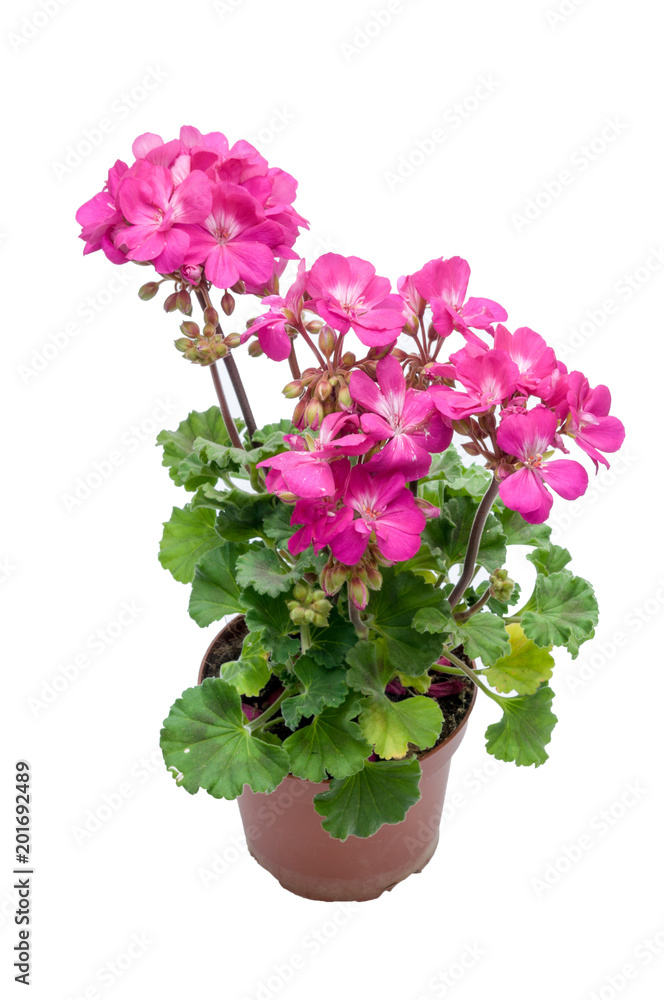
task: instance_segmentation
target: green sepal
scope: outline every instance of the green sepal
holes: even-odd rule
[[[513,623],[506,626],[511,648],[509,655],[498,659],[485,675],[488,682],[500,693],[507,693],[514,691],[520,695],[533,694],[542,682],[550,679],[555,662],[549,651],[552,647],[540,648],[527,638],[519,624]]]
[[[499,760],[513,762],[518,766],[542,765],[549,757],[544,747],[549,743],[557,718],[550,709],[554,694],[548,685],[543,685],[534,694],[502,699],[503,716],[500,721],[489,726],[486,731],[486,750]]]
[[[344,841],[351,835],[364,838],[370,837],[385,824],[396,824],[403,821],[408,811],[420,798],[419,783],[421,772],[419,761],[414,757],[407,760],[393,761],[365,761],[362,771],[343,779],[332,779],[329,791],[318,793],[314,798],[314,809],[324,817],[322,826],[332,837]]]
[[[521,622],[524,633],[540,647],[565,646],[573,658],[577,658],[580,645],[593,636],[599,613],[593,589],[589,582],[567,570],[562,570],[547,576],[538,573],[534,593],[528,606],[533,609],[524,611]]]
[[[371,747],[364,738],[358,724],[352,720],[358,709],[356,695],[351,695],[343,704],[323,709],[308,725],[298,730],[284,740],[283,746],[289,755],[291,772],[301,778],[315,782],[322,782],[329,776],[336,778],[344,778],[361,770],[367,757],[371,754]]]
[[[244,613],[245,605],[240,596],[240,590],[236,582],[236,565],[239,555],[247,551],[247,546],[226,541],[216,548],[206,553],[196,566],[189,605],[189,613],[199,626],[204,627],[228,615]]]
[[[192,509],[191,505],[187,504],[182,508],[174,507],[170,519],[164,523],[164,529],[159,548],[159,560],[164,569],[168,570],[176,580],[182,583],[190,583],[193,579],[196,564],[205,553],[219,546],[223,541],[215,530],[215,513],[205,508]]]
[[[318,714],[325,708],[333,708],[342,704],[348,694],[348,686],[346,682],[346,672],[343,668],[329,669],[322,668],[309,657],[305,655],[298,657],[293,666],[293,671],[302,686],[302,691],[286,699],[281,706],[282,715],[287,726],[294,730],[302,719]]]
[[[160,743],[167,769],[176,771],[176,781],[192,795],[202,787],[216,798],[234,799],[241,794],[245,785],[260,793],[273,791],[289,773],[289,758],[283,748],[255,737],[247,728],[239,694],[232,685],[219,678],[208,678],[195,687],[187,689],[172,707],[162,729]]]

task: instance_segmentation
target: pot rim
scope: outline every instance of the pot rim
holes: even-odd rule
[[[470,703],[461,723],[438,744],[424,751],[417,752],[415,755],[421,762],[444,748],[461,733],[467,723],[476,701],[478,690],[478,686],[474,683]],[[207,661],[220,635],[230,626],[236,622],[245,619],[243,615],[237,614],[228,621],[219,631],[211,641],[202,659],[198,677],[198,685],[202,682]],[[284,780],[291,779],[298,781],[308,781],[289,772]],[[329,783],[331,779],[325,779],[323,783]]]

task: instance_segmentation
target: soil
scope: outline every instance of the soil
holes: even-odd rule
[[[243,642],[248,630],[242,617],[237,617],[227,624],[214,642],[207,657],[203,678],[219,677],[221,665],[226,662],[240,657]],[[459,678],[465,686],[457,693],[436,699],[443,714],[443,726],[439,737],[434,747],[426,751],[415,751],[415,756],[421,756],[435,748],[461,725],[469,709],[473,692],[473,682],[467,678]],[[271,697],[281,686],[277,677],[273,675],[261,693],[255,697],[243,696],[243,703],[263,709],[268,706]],[[269,730],[283,740],[293,733],[284,724],[276,724]],[[465,654],[461,646],[452,652],[472,668],[472,663]],[[402,700],[408,696],[388,695],[392,701]],[[437,679],[442,680],[451,675],[440,674]],[[300,727],[308,723],[308,719],[302,719]]]

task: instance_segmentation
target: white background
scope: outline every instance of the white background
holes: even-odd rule
[[[33,997],[43,1000],[90,997],[337,998],[512,997],[516,999],[655,997],[664,974],[661,827],[661,609],[664,596],[660,521],[661,295],[664,255],[661,186],[661,13],[651,0],[556,0],[513,0],[454,3],[419,0],[371,3],[246,0],[108,4],[27,0],[4,6],[2,36],[4,154],[0,232],[4,316],[2,382],[4,468],[0,549],[4,698],[0,880],[0,978],[23,996],[13,979],[12,761],[31,761],[34,798]],[[596,479],[575,516],[562,500],[553,509],[556,540],[573,551],[572,569],[595,584],[602,614],[597,636],[574,662],[559,653],[553,685],[558,718],[547,764],[536,770],[495,763],[484,753],[484,728],[497,717],[494,704],[480,700],[453,765],[440,850],[427,870],[376,901],[344,908],[291,896],[245,854],[236,805],[178,789],[155,753],[160,725],[173,699],[192,682],[215,625],[203,634],[186,614],[187,593],[156,562],[161,524],[186,497],[172,485],[153,442],[156,431],[215,401],[209,375],[175,353],[176,319],[135,295],[149,270],[111,265],[100,253],[83,259],[74,212],[103,185],[108,168],[144,130],[174,137],[183,123],[255,140],[265,156],[300,179],[297,208],[312,222],[298,249],[310,261],[328,249],[368,258],[393,281],[435,256],[465,255],[473,267],[470,294],[498,299],[509,310],[509,326],[529,325],[547,337],[568,364],[609,385],[628,434],[622,457]],[[289,412],[278,390],[289,378],[287,368],[245,356],[239,359],[261,422]],[[83,502],[68,506],[65,498],[115,451],[122,462]],[[99,628],[116,636],[107,646],[94,637]],[[529,563],[510,562],[526,584]]]

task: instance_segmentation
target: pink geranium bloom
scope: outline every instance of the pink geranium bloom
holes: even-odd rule
[[[625,436],[624,424],[617,418],[609,415],[611,396],[609,389],[603,384],[591,390],[587,379],[581,372],[575,371],[569,374],[567,399],[570,411],[565,433],[574,438],[579,446],[587,453],[594,463],[597,471],[599,461],[609,468],[609,463],[599,451],[616,452],[623,443]]]
[[[373,472],[400,471],[409,479],[416,479],[427,474],[431,464],[431,453],[444,451],[450,444],[453,434],[451,426],[445,422],[436,409],[434,401],[427,392],[406,388],[406,381],[400,364],[394,357],[388,356],[377,363],[377,384],[361,370],[356,370],[351,374],[349,386],[351,398],[368,412],[361,416],[362,429],[376,441],[387,441],[386,445],[370,459],[367,468]]]
[[[554,411],[559,420],[564,420],[569,413],[568,392],[568,374],[567,367],[562,361],[558,360],[555,368],[550,375],[544,378],[532,391],[532,395],[536,396],[541,399],[546,406]]]
[[[445,416],[453,420],[461,420],[473,414],[484,412],[511,396],[516,389],[519,370],[514,361],[502,350],[490,349],[474,357],[464,352],[454,367],[455,376],[466,388],[467,392],[461,392],[445,385],[434,385],[427,390],[440,412]],[[432,366],[432,373],[436,375],[436,366]]]
[[[421,540],[420,535],[426,524],[426,518],[416,505],[413,495],[405,485],[405,477],[400,473],[372,476],[363,465],[357,465],[351,471],[346,488],[344,503],[359,515],[336,535],[331,542],[332,553],[341,562],[347,565],[355,565],[362,557],[370,541],[374,538],[380,551],[385,558],[393,562],[411,559],[420,548]]]
[[[426,306],[425,301],[417,289],[413,275],[401,276],[397,281],[397,290],[404,303],[404,310],[403,314],[407,322],[414,326],[414,322],[424,310]]]
[[[118,203],[128,224],[117,228],[114,238],[116,247],[128,247],[127,259],[153,262],[156,269],[164,274],[170,272],[182,265],[190,239],[180,225],[199,222],[209,213],[211,202],[209,179],[200,171],[193,172],[175,189],[170,171],[166,167],[139,160],[123,178],[118,188]]]
[[[356,257],[345,257],[331,252],[319,258],[312,266],[307,283],[307,291],[313,300],[309,305],[334,328],[344,334],[352,327],[362,343],[368,346],[384,346],[396,340],[404,326],[403,302],[399,296],[390,294],[390,279],[377,277],[374,267],[368,262]]]
[[[331,460],[345,456],[363,454],[371,448],[373,441],[367,434],[356,432],[359,425],[359,418],[351,414],[339,412],[328,415],[322,422],[318,438],[288,435],[283,439],[294,449],[257,463],[259,467],[271,467],[266,479],[267,490],[274,493],[287,493],[304,499],[315,499],[332,496],[336,489],[334,477],[330,464]]]
[[[129,169],[126,163],[118,159],[109,172],[104,190],[80,207],[76,214],[76,219],[82,227],[80,238],[85,241],[84,255],[102,249],[111,262],[120,264],[126,262],[126,255],[115,248],[111,239],[112,231],[122,220],[122,215],[117,205],[117,191],[122,178]]]
[[[470,276],[470,268],[466,260],[457,256],[446,260],[441,258],[428,262],[420,271],[413,275],[415,285],[420,294],[431,304],[434,327],[439,336],[446,337],[455,329],[471,339],[474,337],[469,328],[486,329],[495,322],[501,322],[507,319],[507,313],[499,304],[492,300],[484,298],[465,298]]]
[[[212,185],[212,206],[210,212],[201,225],[187,228],[190,241],[186,263],[204,263],[206,276],[217,288],[229,288],[240,279],[257,283],[266,281],[272,274],[274,263],[274,247],[282,240],[282,230],[277,224],[264,220],[260,206],[250,194],[237,185],[220,182]]]
[[[517,390],[526,394],[532,393],[543,380],[551,375],[556,369],[556,358],[553,350],[538,333],[526,327],[519,328],[512,334],[500,323],[496,328],[494,340],[494,348],[505,351],[518,367],[518,375],[516,381]]]
[[[541,523],[547,518],[554,499],[547,489],[547,485],[565,499],[574,500],[584,493],[588,484],[588,472],[577,462],[565,459],[546,462],[544,455],[554,442],[558,422],[554,413],[543,406],[538,406],[528,412],[505,416],[498,427],[497,442],[501,449],[508,455],[518,458],[523,466],[501,481],[499,489],[500,497],[508,508],[518,511],[528,523]]]
[[[333,494],[318,500],[300,499],[295,505],[290,522],[292,526],[302,525],[288,541],[289,551],[295,556],[312,545],[317,554],[353,519],[353,511],[347,507],[340,507],[340,500],[351,468],[349,460],[344,458],[330,464],[334,486]]]
[[[241,343],[245,343],[250,337],[256,335],[263,351],[271,360],[280,361],[287,359],[291,349],[291,340],[286,330],[287,326],[297,327],[300,322],[303,305],[303,296],[307,275],[305,262],[301,260],[298,267],[298,276],[284,297],[273,295],[263,298],[262,303],[270,306],[269,312],[255,320],[251,327],[244,331],[241,337]]]

